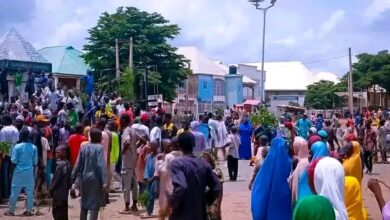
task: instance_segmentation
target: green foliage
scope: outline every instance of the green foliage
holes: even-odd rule
[[[315,83],[308,86],[307,89],[305,99],[305,104],[304,102],[305,107],[317,109],[332,109],[340,106],[343,104],[342,99],[335,94],[335,92],[339,92],[344,91],[344,83],[343,79],[340,83],[336,84],[330,81],[324,80]]]
[[[353,65],[354,70],[353,75],[354,89],[359,91],[366,90],[370,87],[374,85],[378,85],[390,92],[390,56],[389,51],[385,50],[379,52],[376,54],[369,54],[365,53],[357,55],[358,62]]]
[[[269,112],[266,107],[262,107],[256,112],[252,113],[249,117],[249,119],[254,126],[261,125],[265,127],[276,128],[278,123],[278,121],[276,117],[273,113]]]
[[[122,97],[123,98],[127,101],[133,101],[135,100],[134,85],[134,80],[135,78],[133,70],[129,68],[126,68],[123,74],[121,75],[119,88],[118,90]]]
[[[11,145],[12,147],[11,143],[7,142],[0,142],[0,152],[2,152],[4,156],[4,154],[9,154],[11,151]]]
[[[170,101],[174,99],[176,95],[175,89],[179,83],[186,79],[189,72],[186,66],[187,60],[181,55],[176,54],[176,49],[167,42],[173,39],[178,35],[180,30],[178,26],[174,24],[170,24],[163,16],[157,13],[149,13],[133,7],[119,7],[115,13],[111,14],[106,12],[101,15],[96,26],[88,30],[89,34],[88,41],[82,50],[86,51],[84,58],[87,63],[94,69],[97,74],[102,70],[115,68],[115,39],[124,40],[128,40],[131,36],[134,42],[133,53],[134,72],[143,69],[147,66],[157,66],[160,82],[158,88],[166,100]],[[115,71],[106,71],[101,75],[94,75],[97,79],[97,86],[115,88]],[[129,48],[128,43],[119,43],[119,51],[120,65],[121,70],[128,66]],[[141,74],[135,74],[133,83],[134,93],[135,97],[139,97],[142,93],[139,82],[143,79]],[[155,83],[148,83],[148,94],[153,93]],[[100,86],[98,80],[103,79],[105,77]]]
[[[140,203],[141,206],[143,207],[147,207],[149,204],[149,192],[146,190],[144,190],[143,193],[140,194],[138,199]]]
[[[153,88],[153,94],[158,94],[158,86],[161,82],[161,76],[158,72],[154,71],[150,72],[148,72],[147,78],[148,83],[152,84]]]

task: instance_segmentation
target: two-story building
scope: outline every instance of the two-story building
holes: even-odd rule
[[[200,113],[206,111],[210,112],[219,109],[224,109],[226,105],[230,106],[234,104],[242,103],[243,96],[242,91],[242,76],[235,73],[230,74],[235,76],[229,76],[229,72],[229,68],[215,62],[195,47],[179,47],[177,53],[185,56],[190,61],[189,66],[193,73],[183,83],[178,89],[178,93],[175,108],[181,111],[188,110]]]

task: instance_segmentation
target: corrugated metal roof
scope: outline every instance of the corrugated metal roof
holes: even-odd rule
[[[50,63],[28,42],[14,29],[10,29],[3,37],[0,42],[0,59],[12,60],[25,61],[45,63]]]
[[[179,47],[177,51],[177,53],[187,57],[185,58],[191,61],[190,66],[191,69],[194,74],[204,74],[220,76],[224,76],[227,72],[225,71],[212,60],[197,48],[195,47]]]
[[[71,46],[54,46],[52,47],[46,47],[39,50],[40,53],[52,64],[53,72],[56,73],[82,76],[86,75],[86,72],[89,67],[85,63],[81,55],[84,54],[80,51],[75,49]]]

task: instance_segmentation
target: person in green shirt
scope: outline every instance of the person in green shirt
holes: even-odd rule
[[[77,122],[79,122],[79,118],[78,113],[77,113],[73,104],[74,103],[67,103],[67,118],[70,124],[71,128],[73,128],[73,130],[76,126]]]

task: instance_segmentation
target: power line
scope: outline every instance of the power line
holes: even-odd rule
[[[316,60],[304,61],[301,63],[306,64],[318,63],[327,61],[332,60],[343,58],[348,57],[348,55],[342,55],[340,56],[330,57]]]

